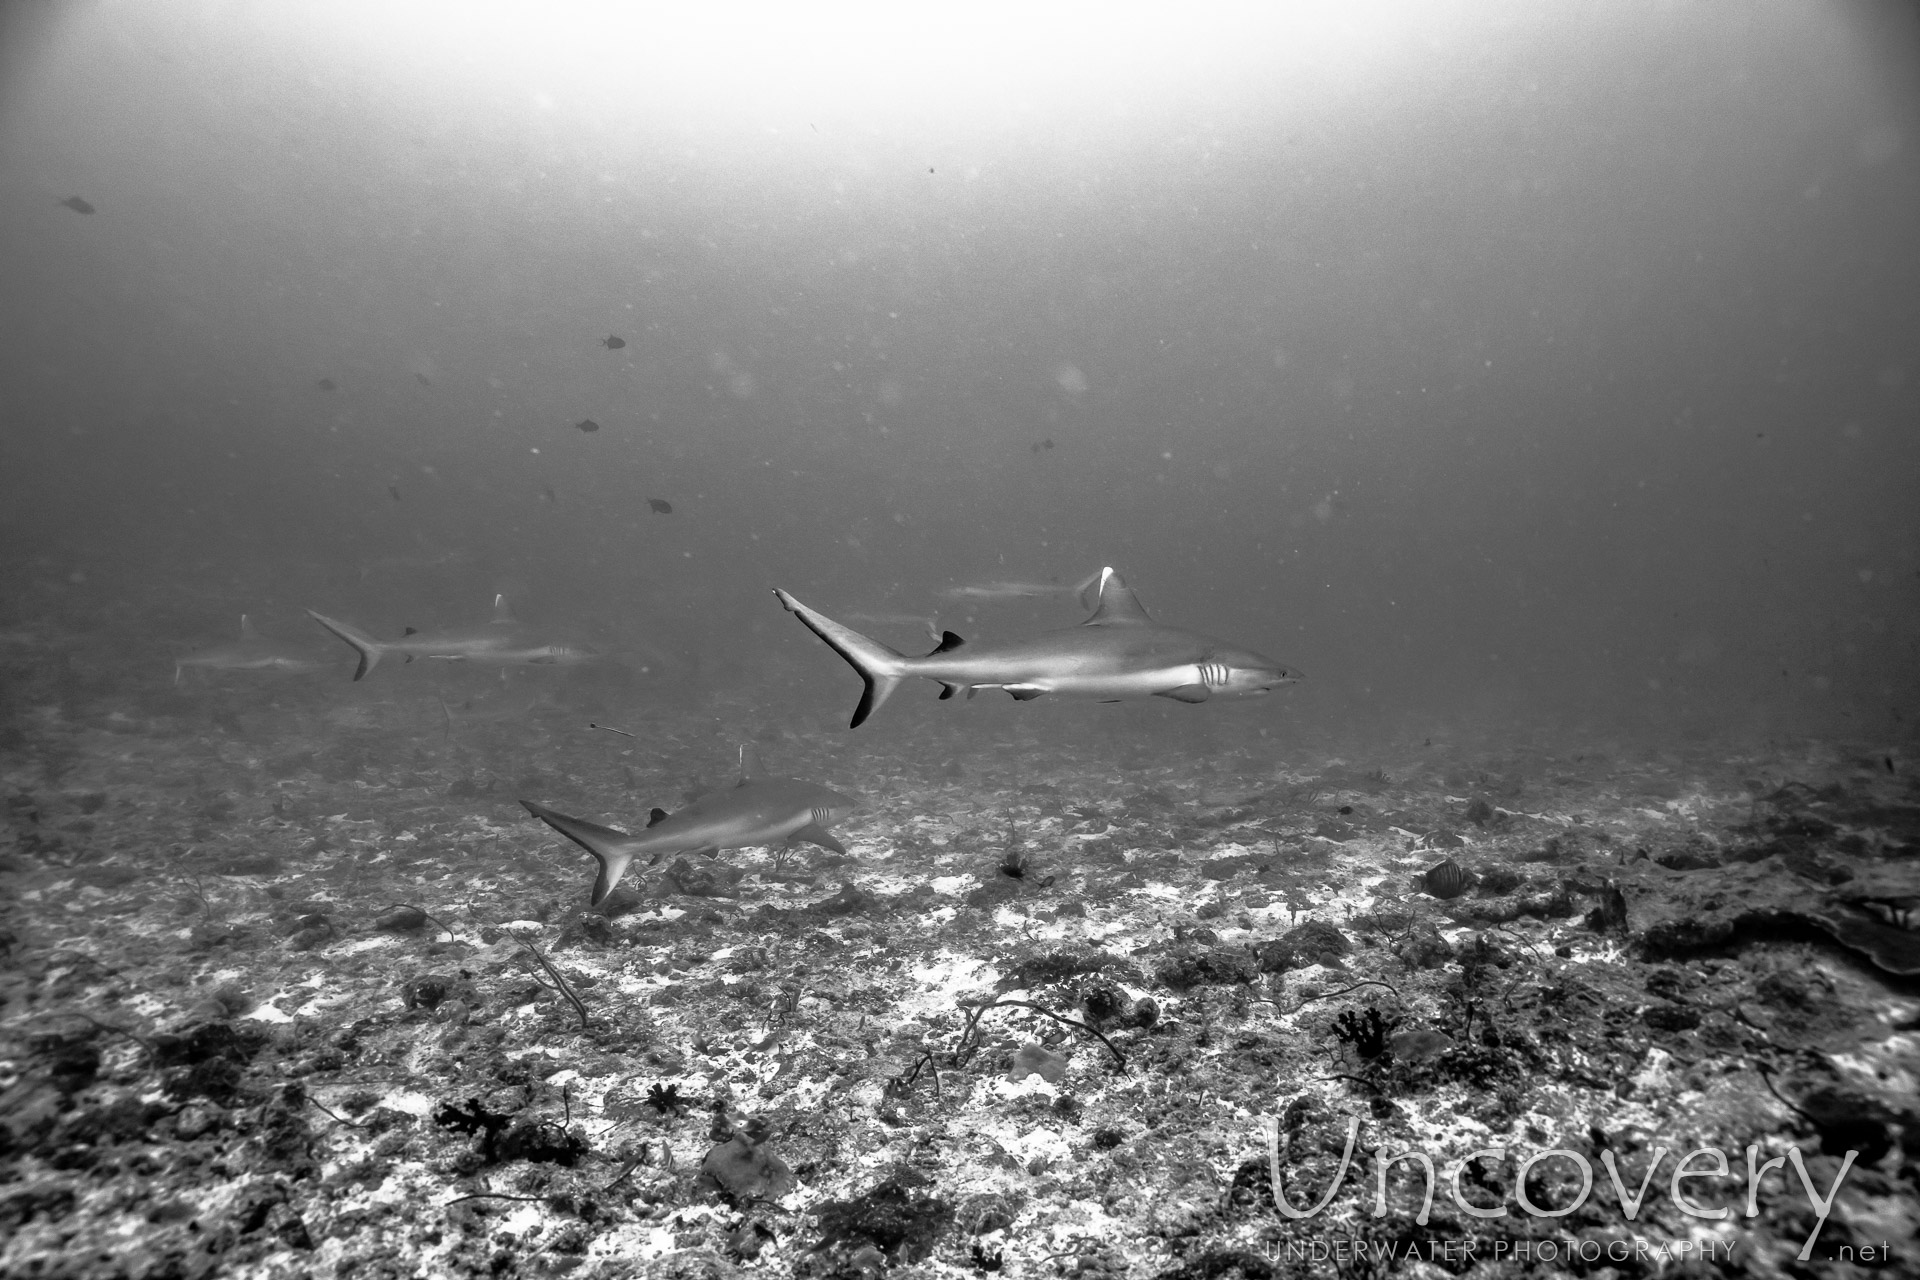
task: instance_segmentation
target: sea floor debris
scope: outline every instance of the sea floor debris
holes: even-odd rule
[[[722,779],[755,718],[744,701],[651,718],[644,739],[614,739],[557,716],[478,726],[451,740],[374,700],[344,718],[307,691],[201,713],[182,696],[112,712],[48,706],[26,720],[5,760],[6,842],[0,853],[0,1274],[43,1277],[498,1275],[1117,1276],[1380,1274],[1848,1275],[1920,1269],[1920,989],[1914,986],[1920,797],[1909,775],[1817,745],[1747,752],[1412,744],[1349,758],[1329,746],[1223,735],[1204,753],[1049,740],[1000,720],[973,742],[943,726],[916,752],[822,728],[770,736],[766,751],[870,799],[844,827],[848,852],[747,850],[655,870],[589,913],[586,867],[514,806],[522,787],[613,814]],[[1318,1216],[1289,1218],[1274,1206],[1274,1170],[1296,1209],[1327,1189],[1350,1129],[1358,1136],[1347,1178]],[[1429,1155],[1439,1182],[1424,1218],[1418,1161],[1396,1161],[1377,1217],[1380,1148]],[[1727,1218],[1692,1217],[1667,1191],[1680,1157],[1704,1149],[1688,1193]],[[1444,857],[1477,879],[1443,900],[1411,884]],[[1613,1168],[1652,1189],[1629,1221],[1608,1178]],[[1747,1149],[1776,1165],[1747,1210]],[[1468,1202],[1509,1216],[1471,1217],[1448,1190],[1456,1167]]]

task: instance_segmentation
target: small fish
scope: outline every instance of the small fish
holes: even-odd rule
[[[600,430],[600,424],[590,418],[584,419],[575,424],[576,428],[584,433],[593,433]]]
[[[416,372],[415,377],[423,386],[431,386],[432,384],[428,377],[424,373]]]
[[[548,502],[553,504],[557,504],[557,497],[551,485],[542,485],[543,495]]]
[[[659,514],[672,514],[674,509],[671,503],[663,499],[657,498],[648,498],[648,505],[653,512]]]
[[[616,335],[613,335],[601,340],[601,345],[610,350],[619,350],[624,348],[627,344],[624,338]]]
[[[1410,878],[1414,889],[1443,901],[1454,899],[1468,891],[1478,881],[1478,877],[1451,859],[1447,859],[1424,872]]]
[[[96,207],[84,199],[76,195],[59,202],[60,205],[83,215],[90,215],[96,212]]]
[[[316,382],[317,389],[328,392],[332,392],[337,390],[337,383],[329,377],[323,377]]]
[[[1049,438],[1031,445],[1031,451],[1036,455],[1045,450],[1051,450],[1055,448],[1054,442]]]
[[[402,501],[402,497],[397,485],[389,484],[388,489],[393,501],[398,502]]]
[[[643,833],[631,834],[575,818],[522,799],[527,811],[591,854],[599,865],[589,902],[597,907],[620,881],[635,857],[648,857],[649,865],[667,854],[716,853],[721,849],[770,845],[790,840],[811,843],[844,856],[846,848],[824,828],[828,822],[857,806],[858,800],[811,783],[794,779],[758,777],[750,748],[741,748],[741,776],[737,786],[702,797],[672,816],[655,808]]]

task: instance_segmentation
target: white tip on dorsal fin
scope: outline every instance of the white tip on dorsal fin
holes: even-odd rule
[[[740,782],[745,783],[760,775],[760,768],[755,748],[750,744],[742,744],[739,748],[739,766]]]
[[[1084,625],[1115,625],[1149,623],[1151,619],[1139,602],[1134,592],[1110,566],[1102,569],[1097,582],[1098,605]]]
[[[496,623],[507,623],[515,621],[514,617],[505,594],[496,594],[492,621]]]
[[[259,638],[259,634],[250,619],[249,615],[242,614],[240,618],[240,632],[243,640],[253,640]]]

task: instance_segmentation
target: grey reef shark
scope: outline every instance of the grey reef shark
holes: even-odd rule
[[[484,624],[429,633],[409,628],[400,640],[380,641],[351,625],[308,609],[309,616],[355,649],[360,658],[353,679],[357,681],[365,677],[385,655],[398,655],[408,662],[418,658],[503,666],[518,665],[572,666],[595,660],[600,655],[588,645],[540,634],[514,618],[504,595],[496,595],[493,620]]]
[[[259,671],[289,674],[307,674],[327,669],[331,664],[291,647],[269,640],[258,632],[248,616],[243,614],[240,619],[241,638],[237,641],[197,651],[176,660],[175,686],[181,684],[187,668],[221,671]]]
[[[1117,573],[1105,567],[1088,590],[1098,597],[1091,617],[1078,626],[1004,644],[972,646],[949,630],[936,648],[924,657],[911,657],[845,627],[776,588],[778,600],[861,674],[865,687],[849,727],[860,726],[906,678],[916,676],[940,682],[944,700],[965,689],[969,698],[982,689],[1001,689],[1023,702],[1048,694],[1112,701],[1157,696],[1190,703],[1265,693],[1301,678],[1301,672],[1250,650],[1194,632],[1155,623]]]
[[[711,855],[723,849],[769,845],[785,841],[802,841],[845,855],[845,847],[825,829],[827,824],[858,806],[858,800],[816,784],[792,779],[759,776],[751,749],[743,746],[740,752],[740,781],[732,788],[706,795],[673,815],[654,807],[645,830],[635,835],[563,814],[533,802],[521,800],[527,811],[591,854],[599,865],[590,900],[593,907],[601,904],[625,875],[633,860],[644,857],[649,867],[668,854],[701,853]]]

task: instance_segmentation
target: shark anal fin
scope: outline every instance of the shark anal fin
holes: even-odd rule
[[[939,700],[947,700],[954,697],[961,687],[957,684],[942,682],[942,690],[939,696]]]
[[[665,820],[669,815],[664,809],[657,807],[653,807],[650,812],[647,826],[652,827]]]
[[[1169,689],[1157,691],[1154,696],[1164,697],[1187,703],[1199,703],[1207,701],[1211,695],[1211,691],[1207,686],[1200,684],[1186,684]]]
[[[963,647],[966,643],[962,637],[950,631],[944,631],[941,635],[938,645],[926,656],[934,656],[950,652]]]
[[[816,823],[810,823],[791,834],[790,840],[813,844],[840,855],[846,855],[846,849],[836,838]]]
[[[1045,694],[1049,690],[1029,685],[1008,685],[1002,687],[1015,699],[1023,701],[1033,700]]]

